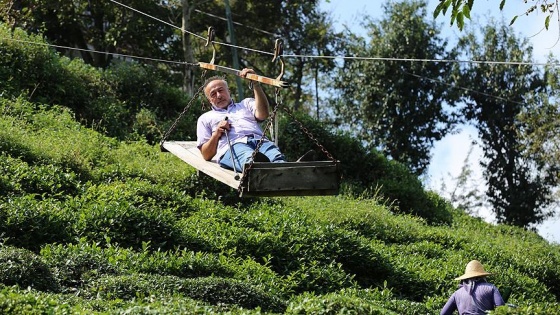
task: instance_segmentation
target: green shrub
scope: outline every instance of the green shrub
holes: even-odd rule
[[[113,275],[118,274],[120,270],[118,266],[108,261],[115,258],[96,244],[88,245],[81,242],[77,244],[53,245],[47,245],[41,249],[41,256],[52,271],[53,275],[58,281],[65,292],[73,292],[80,289],[86,282],[101,275]]]
[[[0,246],[0,283],[9,286],[16,285],[22,288],[29,287],[41,291],[47,291],[56,292],[60,291],[59,285],[48,266],[43,262],[41,258],[30,251],[23,249],[6,246]]]
[[[130,62],[123,62],[115,61],[104,72],[105,79],[113,88],[119,100],[123,102],[130,113],[132,132],[136,133],[144,138],[151,144],[157,144],[179,116],[190,100],[190,96],[186,94],[178,88],[179,84],[170,80],[169,71],[148,65]],[[187,141],[196,139],[196,121],[202,112],[199,101],[194,103],[178,122],[170,136],[170,139]]]
[[[300,294],[304,292],[315,292],[319,294],[335,291],[345,288],[355,287],[356,285],[353,275],[347,273],[343,268],[342,264],[333,262],[329,263],[322,263],[316,261],[302,262],[299,265],[299,269],[290,273],[288,277],[298,284],[293,289],[296,294]]]
[[[29,102],[20,97],[12,101],[0,99],[1,111],[5,114],[0,117],[0,143],[0,150],[9,156],[20,159],[31,165],[52,165],[76,174],[81,182],[85,182],[91,178],[92,170],[105,162],[109,151],[119,144],[116,140],[105,137],[90,129],[84,128],[74,120],[69,110],[59,106],[53,106],[49,108],[42,106],[35,108],[35,104]]]
[[[12,32],[5,24],[0,23],[0,79],[2,90],[2,96],[7,98],[10,97],[18,96],[22,93],[27,94],[35,100],[45,100],[49,98],[44,95],[45,90],[52,88],[51,84],[56,82],[56,75],[55,74],[58,70],[58,58],[54,52],[48,46],[44,45],[43,39],[37,35],[29,35],[20,29],[16,29]],[[25,42],[34,43],[29,44]]]
[[[320,296],[316,296],[308,294],[303,294],[289,304],[288,308],[285,314],[330,314],[334,315],[341,314],[360,314],[385,315],[398,314],[382,307],[371,301],[361,299],[356,297],[352,297],[336,294],[328,294]]]
[[[3,288],[0,291],[0,313],[6,315],[24,315],[47,314],[68,315],[87,314],[91,314],[91,312],[81,312],[77,309],[65,303],[60,303],[58,299],[50,296],[29,291],[22,292],[11,288]]]
[[[133,275],[113,276],[103,276],[88,283],[84,295],[92,297],[102,297],[108,299],[121,299],[125,300],[140,299],[151,296],[164,297],[173,294],[180,294],[196,300],[203,301],[213,305],[224,304],[252,309],[260,307],[264,311],[282,312],[285,308],[284,303],[279,299],[257,288],[236,280],[216,277],[185,279],[172,276],[167,276],[137,274]]]
[[[130,272],[149,274],[170,275],[185,278],[206,277],[212,275],[222,277],[234,277],[233,267],[228,264],[228,259],[222,256],[207,253],[195,252],[185,250],[167,251],[151,251],[147,245],[142,252],[132,252],[125,254],[123,253],[115,257],[108,257],[113,261]]]
[[[5,201],[0,200],[0,229],[0,233],[8,244],[36,251],[44,244],[52,243],[56,242],[63,243],[70,241],[72,234],[70,227],[72,221],[64,204],[59,201],[51,199],[40,200],[33,195],[25,195],[22,197],[17,197],[11,198]]]
[[[78,237],[83,237],[93,242],[104,242],[107,238],[112,243],[122,247],[141,249],[144,242],[149,242],[154,248],[171,249],[180,244],[180,234],[175,225],[175,214],[169,209],[162,209],[154,204],[132,201],[125,197],[121,199],[121,195],[125,196],[129,193],[134,194],[134,188],[118,182],[106,185],[92,186],[87,189],[86,193],[72,202],[78,217],[73,228]]]
[[[50,49],[39,36],[30,36],[19,30],[12,32],[2,25],[0,32],[1,38],[14,38],[26,42],[34,42],[36,45],[15,41],[4,40],[0,46],[0,66],[4,71],[0,72],[0,81],[9,82],[5,92],[7,96],[19,96],[21,92],[26,90],[32,102],[51,105],[62,105],[72,110],[76,115],[77,120],[88,126],[97,126],[100,130],[104,130],[111,136],[122,138],[129,132],[124,122],[129,121],[126,108],[118,101],[109,85],[102,78],[102,72],[86,64],[80,59],[71,59],[59,56],[55,51]]]
[[[44,198],[58,198],[63,199],[78,193],[80,186],[80,182],[76,174],[72,171],[62,169],[55,165],[37,165],[31,166],[25,162],[5,155],[5,153],[0,153],[0,186],[6,195],[11,195],[34,194],[42,196]]]
[[[539,315],[560,314],[560,304],[555,302],[555,303],[544,302],[544,303],[535,304],[531,303],[520,305],[511,304],[509,305],[499,307],[489,313],[489,314],[498,315]]]
[[[377,289],[370,290],[346,289],[322,295],[318,295],[311,293],[305,293],[291,299],[285,314],[408,314],[412,315],[417,314],[430,314],[429,310],[421,304],[409,301],[395,297],[390,290],[384,288],[383,290]]]

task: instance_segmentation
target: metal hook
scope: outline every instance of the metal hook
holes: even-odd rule
[[[274,51],[274,55],[272,61],[273,63],[279,56],[280,58],[283,53],[283,43],[281,39],[276,39],[275,44]]]
[[[274,54],[272,61],[273,62],[279,59],[281,64],[281,71],[278,77],[277,76],[277,80],[281,80],[284,74],[284,62],[282,57],[283,53],[283,43],[281,39],[276,39],[275,43]]]
[[[205,46],[206,47],[208,47],[209,44],[212,44],[212,50],[213,48],[212,57],[210,64],[214,64],[216,54],[216,50],[214,44],[215,30],[211,25],[208,29],[207,40]]]

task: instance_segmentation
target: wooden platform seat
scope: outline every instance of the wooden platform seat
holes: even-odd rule
[[[204,160],[194,141],[167,141],[162,143],[162,148],[176,156],[199,171],[235,189],[239,189],[241,197],[280,196],[303,196],[334,195],[338,194],[340,181],[340,163],[336,161],[294,162],[278,163],[253,163],[248,173],[238,174],[243,181],[235,180],[236,172],[222,168],[217,163]],[[247,164],[243,167],[245,172],[249,165]]]

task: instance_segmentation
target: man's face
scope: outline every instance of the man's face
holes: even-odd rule
[[[221,108],[225,108],[231,103],[231,99],[228,87],[224,81],[220,80],[213,80],[207,85],[205,89],[205,93],[210,103],[216,107]]]

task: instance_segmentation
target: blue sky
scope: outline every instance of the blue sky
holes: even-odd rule
[[[522,15],[527,8],[515,0],[507,0],[503,11],[499,11],[499,1],[493,0],[476,0],[471,11],[472,21],[476,21],[482,25],[488,18],[503,19],[508,23],[516,15],[520,15],[513,26],[514,32],[518,35],[528,38],[533,48],[533,55],[536,62],[546,62],[546,56],[551,53],[560,59],[560,42],[555,45],[559,36],[558,21],[551,18],[549,30],[543,30],[545,16],[541,14]],[[425,183],[428,188],[439,191],[443,182],[448,188],[454,186],[452,178],[458,176],[464,164],[470,149],[469,143],[477,138],[476,131],[471,127],[464,127],[462,132],[455,135],[450,135],[435,144],[432,154],[428,177]],[[366,32],[360,25],[360,21],[366,16],[381,20],[383,12],[382,5],[386,1],[356,0],[323,0],[322,8],[326,11],[330,12],[338,27],[345,25],[355,33],[365,36]],[[548,220],[538,227],[539,233],[550,241],[560,243],[560,214],[556,217]],[[441,36],[453,43],[462,34],[455,25],[451,27],[449,15],[444,16],[440,15],[436,20],[442,31]],[[482,174],[478,164],[478,158],[481,154],[481,149],[474,146],[468,161],[475,173],[475,177],[482,181]],[[434,9],[441,0],[428,0],[428,14],[431,18]],[[491,222],[492,218],[489,210],[483,209],[479,214]]]

